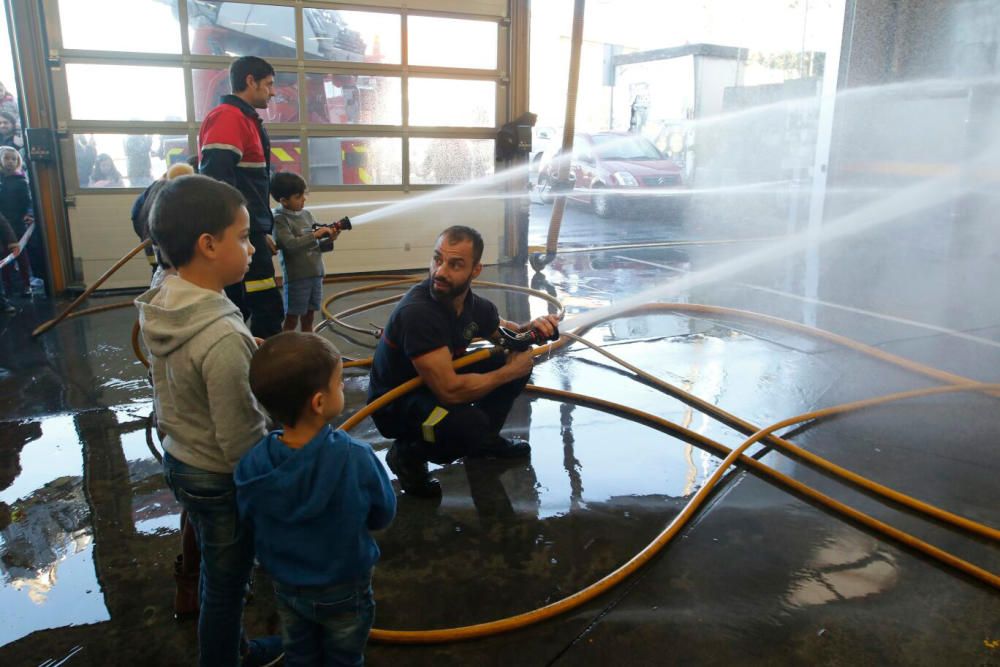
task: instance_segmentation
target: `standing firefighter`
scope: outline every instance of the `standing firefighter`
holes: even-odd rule
[[[265,109],[274,93],[274,68],[262,58],[247,56],[236,59],[231,65],[229,71],[232,94],[223,96],[219,104],[204,118],[199,135],[200,173],[235,186],[245,196],[251,223],[250,239],[255,249],[250,268],[242,282],[226,287],[226,294],[240,309],[254,336],[265,338],[281,331],[284,314],[281,294],[276,285],[272,258],[274,247],[270,235],[274,225],[269,202],[270,158],[270,140],[256,109]]]

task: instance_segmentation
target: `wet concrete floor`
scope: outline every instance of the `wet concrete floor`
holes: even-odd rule
[[[621,586],[556,619],[494,638],[434,646],[369,646],[371,665],[827,664],[1000,665],[1000,593],[743,470],[734,470],[679,539]],[[163,483],[148,426],[152,394],[129,341],[135,311],[126,308],[67,322],[34,341],[29,331],[65,304],[36,299],[0,322],[0,665],[194,664],[195,624],[172,620],[172,561],[179,551],[178,506]],[[435,470],[445,490],[440,505],[402,497],[396,522],[378,537],[384,556],[376,572],[377,626],[389,629],[430,629],[484,622],[527,611],[570,595],[620,566],[662,530],[718,466],[719,457],[667,433],[588,407],[526,395],[517,404],[506,426],[534,444],[530,463],[460,462]],[[587,336],[628,361],[760,426],[813,409],[935,382],[806,335],[728,317],[638,314],[599,324]],[[898,271],[887,270],[885,253],[859,261],[880,279],[861,290],[855,266],[842,287],[826,271],[822,305],[792,298],[803,272],[796,262],[764,267],[669,299],[732,306],[821,326],[912,359],[983,381],[1000,381],[1000,313],[996,307],[969,308],[967,286],[997,261],[988,254],[968,261],[957,276],[950,256],[908,249],[893,255]],[[977,394],[956,394],[887,406],[803,427],[792,438],[796,443],[873,479],[982,523],[1000,527],[997,399]],[[738,244],[627,248],[560,255],[540,276],[525,267],[489,267],[482,277],[553,291],[571,316],[608,305],[754,247],[768,229],[716,230],[705,220],[600,220],[573,206],[564,224],[565,247],[733,238]],[[599,396],[653,413],[733,448],[744,436],[635,379],[594,352],[574,344],[536,366],[534,384]],[[997,574],[1000,570],[998,547],[889,505],[774,452],[756,450],[764,463]],[[267,577],[261,574],[245,618],[251,635],[274,631],[276,622]],[[508,319],[523,320],[546,311],[544,301],[486,289]],[[912,305],[890,276],[936,284],[943,293]],[[359,372],[347,377],[348,414],[362,406],[367,377]],[[368,356],[370,338],[331,335],[345,355]],[[388,445],[367,420],[355,431],[383,457]],[[532,206],[531,243],[543,242],[547,207]],[[881,318],[879,312],[964,332],[964,338]],[[384,321],[389,306],[355,317],[357,323]],[[362,294],[337,303],[347,307],[376,297]],[[91,300],[91,306],[131,298],[122,295]]]

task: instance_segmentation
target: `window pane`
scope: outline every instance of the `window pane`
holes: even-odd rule
[[[494,22],[415,16],[409,16],[408,21],[408,57],[410,65],[492,69],[497,68],[498,24]]]
[[[301,157],[301,143],[299,137],[285,137],[271,136],[271,173],[286,172],[291,172],[302,175]]]
[[[218,105],[221,97],[231,92],[228,69],[193,69],[192,73],[193,89],[195,101],[195,119],[201,122],[211,109]],[[266,109],[257,111],[266,122],[298,122],[299,116],[298,81],[296,72],[277,72],[275,78],[275,94]]]
[[[73,134],[74,150],[79,184],[85,188],[145,187],[164,174],[169,165],[186,160],[188,156],[188,138],[182,135],[98,134]]]
[[[66,64],[65,68],[68,85],[72,119],[100,120],[181,121],[186,120],[186,112],[183,75],[181,68],[164,67],[81,64]]]
[[[400,64],[401,16],[392,14],[307,8],[303,10],[304,50],[306,59],[395,64]]]
[[[227,2],[208,2],[201,0],[188,0],[190,49],[193,54],[239,57],[247,54],[265,58],[272,57],[296,58],[294,8]]]
[[[476,127],[495,127],[496,86],[495,82],[445,79],[409,78],[410,125]]]
[[[307,73],[309,123],[366,124],[401,125],[401,80],[397,77]]]
[[[59,0],[59,15],[63,46],[68,49],[81,49],[111,51],[124,51],[179,54],[181,50],[180,28],[178,19],[177,0],[91,0],[85,3],[78,0]],[[156,30],[116,29],[117,26],[137,26],[141,25],[156,26]],[[107,17],[114,17],[112,24],[107,22]]]
[[[410,182],[414,184],[454,184],[477,179],[494,173],[494,141],[481,139],[412,138],[410,142]]]
[[[352,138],[309,138],[310,185],[369,185],[402,184],[402,140],[398,138]]]

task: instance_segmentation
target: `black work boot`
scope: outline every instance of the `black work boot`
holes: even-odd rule
[[[427,462],[421,458],[415,450],[414,443],[396,440],[390,448],[386,458],[387,463],[390,469],[397,477],[404,492],[409,495],[424,498],[437,498],[441,496],[441,489],[439,481],[429,475]]]
[[[485,437],[480,443],[469,450],[468,456],[475,458],[499,458],[506,459],[521,458],[530,456],[531,450],[530,444],[525,440],[515,437],[509,439],[503,438],[498,434]]]

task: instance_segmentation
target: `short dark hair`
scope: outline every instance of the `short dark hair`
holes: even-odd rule
[[[276,200],[286,199],[294,195],[305,193],[307,185],[304,179],[298,174],[291,172],[278,172],[272,176],[270,186],[270,194]]]
[[[294,426],[316,392],[325,390],[341,362],[341,356],[332,343],[318,334],[287,331],[268,338],[252,357],[249,374],[251,390],[260,403],[274,419],[286,426]]]
[[[440,233],[439,238],[444,237],[452,244],[458,243],[464,241],[471,241],[473,245],[473,264],[479,264],[484,250],[484,242],[480,233],[476,230],[467,226],[457,225],[449,227]]]
[[[4,110],[0,110],[0,115],[9,121],[13,127],[16,127],[18,123],[17,117],[12,113]]]
[[[247,88],[246,77],[251,75],[255,81],[259,81],[267,77],[275,75],[275,71],[272,65],[265,60],[255,56],[243,56],[233,61],[230,66],[229,71],[229,75],[232,92],[235,93],[241,92]]]
[[[244,196],[235,188],[223,182],[201,175],[187,175],[168,181],[156,195],[150,214],[150,235],[164,257],[173,267],[182,267],[189,263],[193,257],[198,239],[204,233],[218,236],[233,223],[240,207],[247,205]]]

